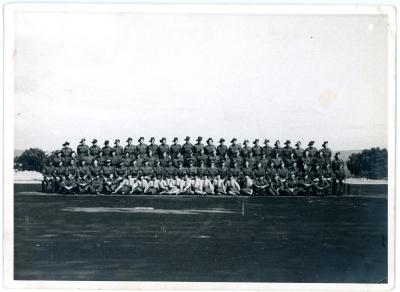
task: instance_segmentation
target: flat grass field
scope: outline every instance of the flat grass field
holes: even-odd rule
[[[385,283],[387,278],[387,196],[299,197],[214,197],[180,196],[76,196],[49,195],[17,189],[14,196],[15,220],[15,237],[14,272],[15,280],[161,281],[260,282]]]

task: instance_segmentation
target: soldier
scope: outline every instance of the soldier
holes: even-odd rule
[[[281,158],[282,156],[282,148],[280,146],[280,141],[278,140],[276,140],[274,146],[273,150],[272,148],[272,153],[275,158],[276,156],[277,152]]]
[[[57,193],[60,189],[61,185],[60,185],[62,180],[67,176],[68,172],[66,167],[64,166],[62,161],[61,160],[55,168],[54,168],[55,186],[55,190]]]
[[[159,158],[164,157],[164,152],[167,155],[171,154],[170,153],[170,149],[169,145],[166,144],[166,139],[164,136],[160,141],[161,144],[158,147],[158,151],[157,153]]]
[[[249,140],[245,139],[243,143],[244,146],[241,149],[240,154],[241,152],[241,157],[244,159],[248,159],[250,155],[251,151],[252,153],[252,149],[249,145]]]
[[[241,174],[241,170],[238,166],[237,162],[234,160],[232,163],[232,164],[229,170],[229,176],[230,176],[236,179],[239,178],[240,178]]]
[[[141,174],[141,170],[137,163],[137,161],[133,161],[133,162],[132,166],[128,168],[129,174],[133,176],[131,177],[138,178]]]
[[[71,155],[73,151],[69,146],[70,144],[67,140],[62,146],[64,147],[61,150],[62,157],[67,157],[71,156]]]
[[[254,158],[257,164],[262,158],[263,150],[261,146],[259,144],[259,139],[255,139],[253,142],[254,146],[252,148],[252,153]]]
[[[101,152],[101,148],[97,145],[97,139],[93,139],[91,143],[92,143],[92,146],[90,146],[89,151],[90,151],[90,155],[92,155],[94,157],[98,157]]]
[[[263,154],[265,155],[266,159],[270,160],[271,159],[273,158],[273,150],[271,146],[269,146],[270,139],[269,141],[269,139],[265,139],[264,141]]]
[[[250,177],[256,178],[265,177],[266,173],[265,169],[263,167],[261,162],[258,162],[256,167],[252,172],[252,176]]]
[[[192,154],[189,155],[184,158],[184,166],[186,167],[190,166],[189,165],[191,161],[194,165],[197,165],[197,161],[196,157]]]
[[[214,146],[213,144],[213,140],[212,138],[208,138],[206,142],[207,144],[204,149],[204,154],[208,156],[209,156],[213,155],[214,151],[215,150],[216,150],[215,144]],[[216,151],[215,152],[216,154]]]
[[[230,175],[228,179],[225,183],[226,191],[227,189],[227,194],[230,195],[236,196],[240,194],[240,190],[241,190],[240,186],[236,180],[235,181],[235,177]]]
[[[219,165],[220,163],[219,158],[216,154],[216,150],[215,147],[212,151],[212,153],[208,156],[207,161],[207,163],[210,167],[211,163],[214,163],[214,165]]]
[[[82,138],[80,141],[80,145],[77,146],[77,156],[80,157],[86,155],[87,155],[88,151],[89,151],[89,147],[85,144],[85,138]]]
[[[287,168],[286,168],[284,163],[281,163],[280,167],[277,169],[278,173],[278,174],[282,180],[286,180],[288,177],[289,172],[288,172]]]
[[[226,165],[225,161],[220,161],[221,165],[218,170],[218,173],[219,177],[223,179],[224,180],[228,177],[229,173],[229,169]]]
[[[120,140],[118,139],[116,139],[114,143],[115,146],[113,147],[113,151],[115,151],[116,155],[121,158],[124,152],[124,150],[122,146],[120,146]]]
[[[146,149],[148,148],[146,144],[144,142],[144,137],[140,137],[138,141],[139,143],[136,147],[136,152],[139,158],[143,159],[147,157],[148,150]]]
[[[89,187],[89,189],[90,193],[100,195],[102,192],[103,194],[103,189],[104,179],[99,175],[101,174],[96,174],[93,179]]]
[[[287,163],[287,162],[290,158],[293,151],[292,147],[290,146],[291,142],[290,140],[286,140],[284,144],[285,144],[285,148],[284,146],[281,150],[283,162],[284,161],[286,165]]]
[[[304,173],[302,177],[300,178],[299,183],[298,191],[298,195],[312,195],[314,192],[314,183],[308,173]]]
[[[183,182],[182,180],[181,190],[180,194],[185,195],[192,195],[195,193],[192,190],[192,181],[188,176],[186,173],[184,176]]]
[[[250,165],[248,160],[245,160],[244,164],[244,168],[243,166],[241,173],[243,178],[244,177],[247,176],[252,177],[253,173],[253,169]],[[240,179],[239,183],[243,182],[242,181],[242,179]]]
[[[276,175],[278,175],[278,172],[276,168],[275,167],[274,163],[271,161],[267,169],[266,170],[266,177],[271,181],[273,181]]]
[[[192,183],[192,185],[193,191],[195,195],[205,195],[204,188],[204,179],[202,179],[197,176],[196,175]]]
[[[193,154],[197,159],[197,154],[198,156],[203,148],[204,150],[204,144],[201,143],[202,139],[202,138],[203,137],[199,136],[196,141],[198,142],[193,146]],[[204,154],[204,151],[203,152]]]
[[[278,196],[280,195],[280,191],[283,187],[283,184],[281,178],[280,179],[279,175],[275,175],[275,176],[272,180],[270,184],[270,186],[268,190],[270,194],[272,194],[274,196]]]
[[[91,180],[89,176],[82,176],[84,177],[79,176],[77,179],[77,189],[79,194],[85,194],[90,193],[90,188]]]
[[[187,168],[187,172],[189,176],[189,177],[194,178],[196,175],[197,177],[198,170],[197,172],[197,167],[194,166],[194,160],[189,160],[189,167]]]
[[[148,150],[148,154],[151,151],[154,157],[158,156],[158,146],[159,145],[155,144],[155,138],[153,137],[151,137],[149,141],[150,143],[147,148]]]
[[[201,160],[202,161],[206,164],[207,162],[208,164],[208,156],[204,154],[204,149],[201,149],[199,154],[197,154],[196,158],[198,166]]]
[[[308,168],[312,168],[311,167],[313,163],[313,162],[312,158],[309,155],[309,151],[307,148],[304,152],[304,158],[303,156],[302,161],[303,169],[306,164]]]
[[[123,161],[125,165],[129,168],[132,165],[133,161],[133,160],[129,152],[125,152],[124,156],[121,161]]]
[[[179,161],[178,166],[176,170],[176,174],[180,177],[182,178],[183,177],[187,174],[187,172],[186,168],[183,167],[183,163],[181,161],[180,163]]]
[[[171,163],[171,160],[169,156],[168,156],[166,152],[162,152],[160,159],[160,163],[161,167],[167,167],[169,163],[170,161]]]
[[[214,179],[218,174],[218,170],[215,166],[215,163],[213,162],[211,162],[210,167],[208,167],[205,175],[207,175],[210,179]]]
[[[148,194],[153,195],[157,194],[158,190],[159,181],[158,180],[156,176],[152,176],[143,191],[144,194]]]
[[[67,166],[65,167],[66,169],[66,174],[71,174],[75,177],[77,174],[77,172],[78,168],[77,168],[75,160],[71,160]]]
[[[99,166],[103,166],[106,165],[106,161],[108,158],[109,157],[104,157],[102,152],[100,152],[97,158],[97,159]]]
[[[200,178],[203,178],[205,174],[206,176],[207,168],[205,166],[205,161],[201,160],[199,162],[199,166],[197,168],[197,173]]]
[[[88,166],[86,165],[85,161],[82,161],[80,166],[77,168],[76,175],[81,178],[85,178],[89,176],[90,174],[90,170]]]
[[[145,160],[144,165],[141,169],[142,176],[146,178],[146,179],[152,177],[154,173],[153,172],[153,168],[150,166],[148,161],[146,161]]]
[[[178,138],[176,137],[174,137],[173,141],[173,145],[170,146],[170,154],[172,159],[174,159],[178,157],[178,153],[179,155],[181,152],[181,146],[182,145],[178,144]]]
[[[339,168],[334,174],[333,186],[334,194],[339,195],[343,195],[344,191],[344,181],[346,178],[346,174],[344,168],[344,164],[339,164]]]
[[[309,154],[310,157],[313,158],[317,156],[318,152],[318,150],[314,147],[313,146],[315,142],[316,141],[311,141],[308,143],[308,147],[305,149],[308,150]]]
[[[269,194],[268,188],[270,187],[270,183],[268,181],[265,176],[260,176],[262,177],[255,178],[254,183],[254,195],[260,195],[265,196],[268,194]]]
[[[241,193],[244,195],[252,196],[253,194],[253,184],[254,184],[252,179],[247,175],[244,176],[243,188],[241,189]]]
[[[118,166],[118,167],[115,168],[115,172],[114,175],[117,180],[121,181],[125,178],[126,178],[129,173],[128,167],[127,167],[123,161],[121,161]]]
[[[298,188],[299,182],[297,178],[296,179],[296,175],[294,172],[290,172],[289,179],[288,177],[287,184],[287,188],[289,192],[289,195],[293,196],[297,196],[298,194],[299,189]]]
[[[269,165],[270,161],[271,160],[267,159],[265,154],[263,153],[262,152],[262,156],[260,161],[259,161],[264,169],[267,169]]]
[[[127,144],[124,148],[124,153],[130,153],[128,154],[133,158],[136,153],[136,147],[132,144],[132,140],[134,140],[130,137],[126,140]]]
[[[43,177],[42,188],[43,192],[49,193],[53,193],[55,188],[55,184],[54,171],[53,162],[51,161],[49,161],[47,165],[45,165],[43,170],[42,173]]]
[[[87,166],[92,165],[93,161],[96,158],[90,154],[90,150],[88,149],[86,153],[81,156],[81,160],[80,161],[84,160]]]
[[[160,179],[162,178],[164,174],[164,170],[162,166],[161,165],[159,160],[157,160],[154,165],[153,167],[153,171],[154,175],[158,177]]]
[[[221,144],[217,146],[217,154],[220,158],[224,158],[228,153],[228,147],[223,143],[225,143],[225,139],[224,138],[220,138],[219,143]]]
[[[224,181],[221,177],[219,173],[216,178],[213,182],[214,184],[214,188],[216,195],[225,195],[227,194],[225,185]]]
[[[329,164],[331,163],[331,159],[332,153],[331,149],[327,147],[328,141],[324,141],[324,143],[322,145],[323,149],[322,147],[321,151],[323,154],[324,159],[325,157],[325,163]]]
[[[115,167],[118,165],[119,165],[120,161],[121,161],[120,156],[119,158],[114,150],[112,150],[110,159],[111,161],[111,165]]]
[[[106,194],[112,194],[118,186],[119,182],[115,180],[114,175],[112,172],[109,176],[104,178],[104,185],[103,192]]]
[[[188,136],[186,136],[185,141],[181,148],[181,152],[185,160],[190,156],[193,154],[193,144],[190,143],[190,137]]]
[[[315,185],[316,194],[323,197],[328,195],[329,193],[330,185],[329,183],[324,176],[321,176],[318,180],[318,181]]]
[[[339,158],[340,152],[336,152],[334,158],[331,163],[332,167],[332,170],[335,172],[339,170],[340,169],[340,165],[344,165],[344,161],[343,160]]]
[[[168,163],[167,167],[164,168],[164,174],[167,179],[170,179],[174,177],[176,173],[176,169],[175,168],[172,164],[172,161],[168,161]]]
[[[102,169],[99,165],[97,159],[96,159],[94,160],[93,161],[93,166],[92,164],[89,168],[90,176],[92,179],[99,175],[101,175],[102,171]]]
[[[280,167],[280,166],[283,162],[278,151],[277,153],[276,151],[275,156],[271,161],[275,164],[273,165],[277,168]]]
[[[291,152],[289,157],[284,160],[284,162],[288,168],[288,169],[292,167],[293,167],[293,166],[296,162],[297,161],[294,157],[295,154],[292,152]]]
[[[112,150],[113,149],[109,146],[109,142],[110,141],[106,140],[105,139],[104,146],[101,151],[102,152],[102,156],[104,156],[106,158],[110,157]]]
[[[237,144],[237,140],[238,139],[234,138],[231,140],[231,144],[228,149],[228,154],[231,159],[235,158],[239,156],[238,153],[240,154],[240,145]]]
[[[112,194],[116,194],[121,193],[119,194],[125,195],[129,194],[131,191],[131,183],[132,177],[133,176],[129,175],[121,181],[119,185],[114,191]]]
[[[69,156],[65,156],[61,157],[62,160],[64,165],[69,165],[71,160],[78,160],[76,156],[76,152],[74,151],[73,150]]]
[[[317,164],[321,167],[319,168],[323,168],[325,166],[326,162],[326,157],[325,159],[324,155],[322,151],[319,151],[316,157],[314,157],[314,164]]]
[[[66,177],[63,177],[60,182],[60,193],[65,194],[75,194],[77,190],[77,183],[75,179],[72,174],[70,174]]]
[[[149,166],[153,167],[155,164],[157,160],[158,162],[158,157],[154,156],[152,151],[150,148],[148,151],[148,156],[146,160],[147,161],[149,162]]]
[[[105,161],[106,165],[102,166],[102,173],[104,178],[106,178],[110,177],[110,175],[114,173],[114,168],[111,164],[111,160],[109,159],[108,159]]]
[[[240,155],[240,154],[239,150],[237,153],[236,151],[236,157],[232,157],[231,160],[231,164],[235,162],[236,162],[238,168],[242,168],[244,164],[243,159]]]
[[[208,176],[205,176],[203,182],[205,183],[203,184],[204,190],[204,195],[214,195],[215,193],[215,191],[214,186],[212,182]],[[218,174],[215,176],[218,177]]]
[[[177,153],[177,156],[173,159],[173,163],[174,167],[177,167],[175,168],[179,167],[179,164],[182,164],[183,165],[184,160],[181,153]]]
[[[302,163],[302,159],[304,155],[304,150],[305,149],[301,148],[301,142],[299,141],[297,141],[295,145],[295,148],[293,149],[294,157],[298,165],[300,165]]]

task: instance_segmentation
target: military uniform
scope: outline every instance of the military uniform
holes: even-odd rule
[[[93,194],[101,194],[103,192],[103,188],[104,180],[101,176],[96,176],[92,181],[89,187],[90,192]]]
[[[323,148],[321,150],[323,157],[324,158],[326,163],[330,163],[331,162],[332,150],[327,147],[324,146],[328,143],[327,142],[326,140],[323,145]]]
[[[297,147],[293,149],[294,157],[294,158],[298,160],[298,161],[301,160],[304,154],[304,149],[300,147]]]
[[[124,149],[124,153],[128,153],[131,155],[129,156],[134,156],[136,153],[136,149],[135,145],[131,144],[129,144],[125,146]]]
[[[172,178],[174,177],[176,173],[176,168],[171,165],[168,166],[164,168],[164,173],[166,178]]]
[[[200,138],[200,141],[199,140],[198,138],[197,142],[198,141],[198,143],[196,143],[193,147],[193,154],[196,156],[200,154],[202,149],[203,151],[204,149],[204,144],[203,144],[200,142],[201,140]]]
[[[125,156],[120,160],[128,167],[130,167],[132,164],[134,160],[131,156]]]
[[[176,175],[177,175],[182,178],[183,177],[187,174],[187,172],[186,168],[185,168],[181,166],[177,168],[176,171]]]
[[[183,157],[186,158],[192,155],[193,153],[193,147],[194,147],[190,142],[189,144],[189,140],[186,140],[186,143],[183,144],[181,150]]]
[[[162,166],[158,165],[153,167],[153,171],[154,175],[156,175],[158,177],[162,177],[164,174],[164,168]]]
[[[237,153],[240,153],[240,149],[241,149],[240,145],[236,144],[232,145],[230,145],[228,150],[229,156],[231,159],[237,157]]]
[[[202,166],[197,167],[197,172],[198,176],[202,178],[203,177],[207,174],[207,169],[204,165]]]
[[[208,155],[207,164],[208,165],[210,166],[213,162],[214,164],[215,165],[219,165],[220,162],[219,157],[213,154],[212,153],[209,157]]]
[[[149,144],[148,147],[148,152],[150,152],[151,151],[153,155],[153,156],[157,156],[158,154],[158,150],[159,146],[155,144]]]
[[[180,164],[182,164],[183,166],[184,160],[182,156],[178,156],[176,157],[172,160],[173,162],[173,164],[176,168],[179,167]]]
[[[342,159],[335,157],[335,159],[333,159],[331,163],[333,171],[335,171],[339,170],[340,166],[340,165],[344,165],[344,161]]]
[[[241,148],[241,157],[245,159],[248,159],[250,156],[251,151],[252,153],[252,148],[250,146],[246,145],[245,146]]]
[[[225,166],[222,166],[218,168],[218,173],[222,179],[224,179],[228,177],[229,173],[229,168]]]
[[[90,175],[93,178],[99,175],[101,175],[102,171],[102,170],[101,166],[98,165],[96,166],[93,165],[89,167]]]
[[[100,152],[101,152],[101,148],[97,145],[92,145],[91,147],[90,145],[89,151],[90,155],[92,155],[94,157],[98,157]]]
[[[122,155],[124,152],[124,150],[122,146],[118,145],[117,145],[112,148],[115,152],[117,156],[122,156]]]
[[[171,161],[171,158],[170,158],[166,156],[167,157],[164,157],[160,158],[160,165],[163,167],[167,167]]]
[[[260,168],[258,167],[254,169],[253,168],[253,172],[252,177],[256,178],[265,177],[266,173],[265,169],[261,167]]]
[[[317,156],[318,152],[318,151],[315,147],[311,146],[315,143],[312,141],[311,140],[307,148],[305,149],[309,152],[309,156],[312,158]]]
[[[129,173],[128,168],[128,167],[124,165],[126,164],[124,164],[120,165],[121,166],[115,168],[115,177],[120,178],[125,178],[128,174]]]
[[[102,151],[101,149],[103,157],[110,157],[111,154],[113,149],[110,146],[106,145],[102,148]]]
[[[151,176],[155,173],[153,173],[153,168],[148,165],[146,165],[141,168],[141,172],[143,176]]]
[[[164,145],[163,143],[158,146],[158,155],[160,158],[163,157],[163,153],[166,153],[168,156],[170,152],[170,148],[169,145],[165,144]]]
[[[139,166],[135,165],[134,165],[128,168],[128,170],[129,174],[133,177],[139,177],[137,176],[141,175],[141,170]]]
[[[293,151],[293,148],[287,144],[285,147],[283,147],[281,151],[283,160],[286,164],[285,160],[286,161],[289,160]]]
[[[206,173],[209,178],[213,178],[217,176],[218,174],[218,169],[215,167],[209,167],[208,166],[207,171]]]
[[[252,147],[252,150],[253,156],[257,162],[257,164],[260,160],[261,162],[263,151],[262,147],[258,145],[256,145]]]
[[[108,177],[111,175],[109,174],[114,174],[114,166],[108,165],[106,165],[102,167],[102,172],[104,177]]]
[[[71,155],[73,151],[70,147],[69,147],[65,145],[69,145],[69,143],[67,144],[63,143],[65,144],[62,146],[64,146],[61,150],[62,157],[67,157],[71,156]]]
[[[173,159],[174,159],[179,155],[177,154],[181,153],[181,145],[179,144],[174,144],[170,146],[170,154]]]
[[[243,177],[246,176],[253,177],[253,171],[252,167],[248,166],[249,167],[243,167],[241,173],[242,171],[242,175]]]
[[[89,146],[85,144],[81,144],[77,146],[77,153],[78,157],[81,156],[82,156],[86,155],[89,149]]]
[[[235,166],[234,166],[230,168],[229,171],[229,175],[237,178],[241,176],[241,171],[239,167]]]
[[[204,154],[208,156],[209,156],[213,155],[214,149],[216,152],[216,148],[215,145],[211,144],[207,144],[204,148]]]
[[[137,145],[136,148],[137,155],[141,158],[142,158],[142,159],[147,157],[147,150],[148,146],[146,144],[142,143],[141,143]]]

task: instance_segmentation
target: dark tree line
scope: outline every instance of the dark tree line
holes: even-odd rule
[[[39,171],[40,173],[43,169],[45,157],[45,152],[42,150],[38,148],[31,148],[27,150],[26,150],[19,156],[15,157],[14,161],[14,165],[16,165],[20,164],[18,167],[22,170]]]
[[[349,169],[350,173],[356,176],[369,178],[370,179],[380,179],[387,178],[388,174],[388,154],[386,149],[382,149],[378,148],[365,149],[362,152],[350,155],[349,159],[347,161],[347,168]]]

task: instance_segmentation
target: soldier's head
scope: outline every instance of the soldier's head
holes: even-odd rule
[[[211,161],[210,165],[213,169],[215,166],[215,162],[213,161]]]
[[[149,149],[148,152],[148,156],[151,157],[152,157],[153,153],[151,149]]]
[[[296,173],[292,172],[291,171],[290,176],[293,180],[295,178],[295,174]]]
[[[129,144],[127,145],[131,145],[132,144],[132,140],[134,140],[130,137],[127,137],[129,138],[125,141]]]
[[[133,160],[132,164],[133,162],[133,166],[137,166],[137,160]]]
[[[200,144],[202,140],[202,138],[203,137],[199,136],[196,141],[197,141],[198,144]]]
[[[309,156],[309,151],[307,150],[304,151],[304,156],[307,157]]]
[[[127,177],[128,179],[132,179],[132,175],[130,174],[128,174]]]
[[[325,166],[326,169],[328,169],[332,166],[328,163],[326,163]]]
[[[297,141],[295,145],[298,149],[299,148],[301,147],[301,142],[299,141]]]
[[[113,179],[114,178],[114,174],[112,172],[109,176],[110,179]]]
[[[219,142],[222,146],[223,144],[224,146],[225,140],[224,138],[220,138]]]
[[[160,161],[158,160],[155,161],[155,166],[160,166]]]
[[[275,147],[279,147],[280,145],[280,141],[278,140],[276,140],[274,145]]]
[[[212,154],[215,156],[217,152],[215,148],[212,149]]]
[[[166,139],[164,136],[160,141],[160,143],[164,145],[166,143]]]
[[[73,158],[70,162],[71,167],[72,166],[75,166],[76,162]]]
[[[189,162],[189,166],[192,167],[194,165],[194,161],[192,160],[187,161]]]
[[[212,138],[208,138],[207,141],[206,141],[208,145],[212,145],[213,143],[213,139]]]
[[[247,140],[246,138],[243,143],[244,146],[248,146],[249,142],[248,138]]]
[[[276,158],[279,158],[280,156],[278,152],[276,152],[275,155]]]
[[[82,145],[85,145],[85,140],[86,142],[85,138],[82,138],[80,141],[81,146]]]
[[[316,170],[320,169],[320,165],[318,164],[316,164],[315,167]]]
[[[116,151],[112,151],[111,154],[112,156],[116,156]]]
[[[120,139],[116,139],[114,143],[117,147],[118,146],[120,145]]]
[[[290,140],[286,140],[284,144],[287,146],[285,147],[289,147],[291,143],[291,141]]]
[[[270,168],[273,168],[274,167],[274,163],[271,161],[269,165],[270,165]]]
[[[155,138],[153,137],[151,137],[149,141],[151,145],[154,145],[155,142]]]
[[[138,141],[141,145],[144,141],[144,137],[140,137],[138,140]]]
[[[237,141],[236,137],[235,139],[234,137],[231,141],[232,145],[236,145]]]
[[[98,160],[96,159],[93,160],[93,165],[96,166],[98,165]]]
[[[336,152],[334,157],[336,158],[334,159],[339,159],[340,152]]]
[[[175,145],[178,144],[178,140],[179,141],[177,137],[174,137],[173,142]]]
[[[88,156],[90,155],[90,150],[89,149],[84,153]]]
[[[106,160],[106,165],[109,165],[107,166],[111,165],[111,160],[109,159]]]
[[[297,165],[297,163],[295,161],[293,164],[293,167],[296,167]]]
[[[59,157],[63,156],[62,155],[61,151],[56,151],[55,154]]]
[[[220,174],[217,174],[216,178],[218,179],[216,180],[220,180],[221,178]]]
[[[96,146],[97,142],[98,142],[97,139],[93,139],[91,143],[94,145],[92,146]]]
[[[232,163],[233,168],[234,167],[237,167],[238,164],[236,160],[235,159]]]
[[[222,160],[221,163],[221,167],[225,167],[226,166],[226,162]]]
[[[249,167],[249,161],[247,160],[245,160],[245,166],[248,167]]]
[[[58,164],[58,166],[63,166],[63,162],[61,160]]]
[[[328,141],[324,141],[322,145],[323,148],[326,148],[328,143]]]
[[[67,147],[71,144],[67,141],[65,142],[64,142],[62,146],[65,147]]]
[[[82,160],[81,163],[82,166],[85,166],[86,165],[86,161],[84,160]]]
[[[316,141],[310,141],[308,144],[309,147],[313,147],[313,146],[315,142]]]
[[[149,166],[149,161],[147,160],[144,161],[144,166]]]
[[[255,146],[259,146],[259,139],[255,139],[253,142],[253,143]]]
[[[190,138],[191,137],[187,136],[185,138],[185,143],[189,143],[190,142]]]
[[[200,159],[199,164],[202,168],[204,166],[204,162],[205,161],[201,160]]]
[[[202,147],[200,150],[201,155],[202,154],[204,154],[204,149]]]
[[[75,159],[76,155],[76,152],[74,151],[72,152],[71,153],[71,157],[74,157]]]
[[[107,140],[105,140],[104,144],[105,146],[109,146],[109,141]]]
[[[322,158],[324,154],[322,153],[324,152],[320,151],[319,150],[318,155]]]
[[[304,164],[303,167],[304,169],[308,169],[308,165],[306,164]]]
[[[52,160],[51,162],[50,160],[48,163],[49,166],[52,166],[53,164]]]
[[[125,155],[126,158],[130,157],[130,153],[128,152],[126,152]]]
[[[267,147],[270,141],[269,139],[265,139],[264,142],[264,143]]]
[[[103,156],[103,155],[102,151],[101,151],[97,154],[101,157]]]
[[[344,169],[344,165],[342,164],[340,164],[339,167],[340,169]]]
[[[281,162],[280,167],[283,168],[285,167],[285,163],[283,162]]]
[[[73,174],[71,173],[70,173],[66,176],[70,179],[74,178],[73,177]]]
[[[263,163],[259,162],[258,161],[257,166],[259,169],[262,168],[262,164]]]
[[[290,154],[291,158],[295,158],[294,157],[295,154],[293,152]]]

